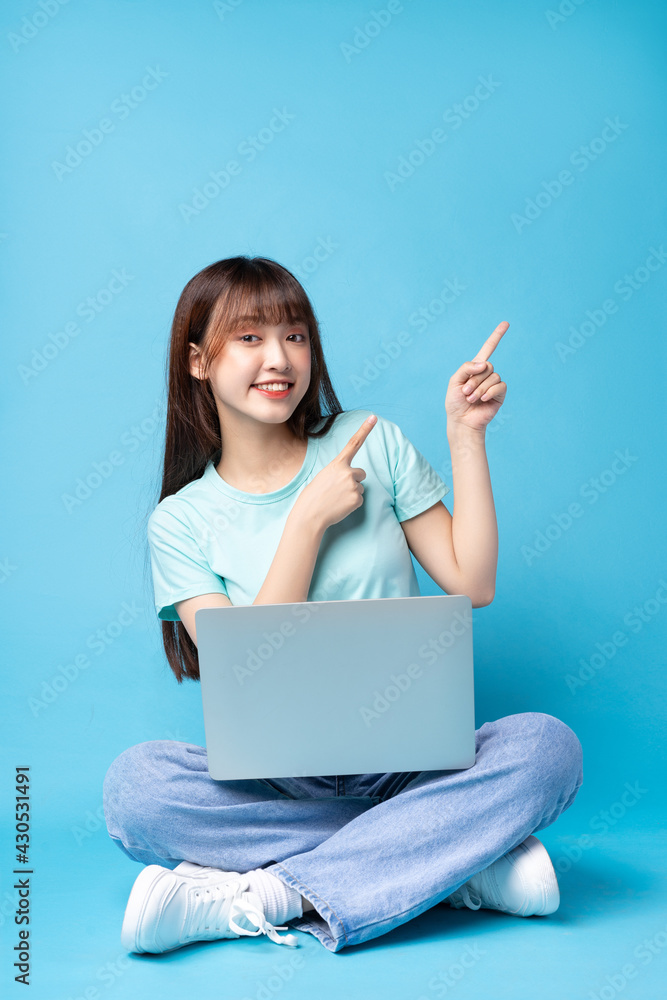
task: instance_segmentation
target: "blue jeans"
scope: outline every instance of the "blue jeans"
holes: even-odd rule
[[[209,777],[205,747],[171,740],[146,741],[126,749],[111,763],[104,780],[103,801],[108,834],[128,856],[140,862],[172,868],[183,860],[240,873],[263,867],[312,902],[316,909],[288,922],[291,927],[313,934],[331,952],[378,937],[438,904],[472,876],[538,831],[550,825],[571,805],[583,780],[581,743],[573,731],[553,715],[527,711],[484,723],[476,732],[476,763],[468,769],[395,773],[223,781]]]

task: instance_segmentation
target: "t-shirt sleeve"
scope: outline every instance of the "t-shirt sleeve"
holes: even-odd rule
[[[445,496],[450,490],[422,453],[417,449],[396,424],[383,418],[382,423],[384,431],[389,467],[393,484],[395,513],[399,522],[423,512]]]
[[[174,607],[174,603],[188,598],[211,593],[220,593],[228,596],[224,580],[211,569],[189,526],[170,511],[158,508],[150,516],[147,529],[151,560],[155,605],[159,619],[170,621],[180,621],[179,616]]]

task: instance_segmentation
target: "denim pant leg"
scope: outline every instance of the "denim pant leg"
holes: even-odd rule
[[[379,795],[339,796],[336,777],[216,781],[209,776],[205,747],[173,740],[154,740],[133,745],[117,756],[106,772],[103,785],[103,804],[108,833],[124,853],[143,864],[158,864],[171,869],[184,860],[242,873],[311,850],[356,817],[380,801]]]
[[[352,820],[312,850],[270,865],[266,869],[309,899],[317,909],[289,922],[294,928],[312,933],[332,952],[380,936],[442,901],[463,883],[537,831],[553,823],[561,813],[571,805],[583,780],[581,743],[564,722],[548,714],[527,711],[488,722],[476,731],[476,762],[470,769],[345,776],[346,787],[353,793],[380,796],[381,801]]]

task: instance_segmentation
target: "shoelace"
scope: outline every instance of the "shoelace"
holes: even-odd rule
[[[478,910],[481,906],[481,897],[470,888],[466,882],[446,898],[450,904],[460,907],[464,905],[473,910]]]
[[[192,933],[199,936],[205,931],[226,932],[232,929],[237,935],[256,936],[264,932],[274,943],[294,946],[298,944],[295,934],[280,936],[276,931],[287,930],[287,925],[275,926],[268,922],[264,913],[261,898],[255,893],[248,890],[249,880],[242,877],[232,889],[229,882],[197,890],[194,895],[200,899],[203,893],[209,897],[201,903],[200,919],[197,927],[192,927]],[[235,918],[244,917],[257,929],[251,930],[238,924]]]
[[[254,936],[264,933],[273,941],[278,944],[297,945],[297,938],[293,933],[281,936],[276,932],[280,930],[287,930],[287,925],[275,926],[266,920],[261,901],[257,895],[251,892],[245,892],[241,898],[234,898],[229,919],[229,927],[240,934]],[[240,927],[233,917],[243,915],[258,929],[253,931]],[[257,900],[256,905],[251,900]]]

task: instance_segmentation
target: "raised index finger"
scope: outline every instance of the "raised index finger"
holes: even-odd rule
[[[472,360],[475,361],[487,361],[508,329],[510,324],[505,320],[498,325],[477,354]]]
[[[371,415],[352,436],[348,442],[340,452],[338,458],[350,463],[356,454],[377,422],[377,415]]]

